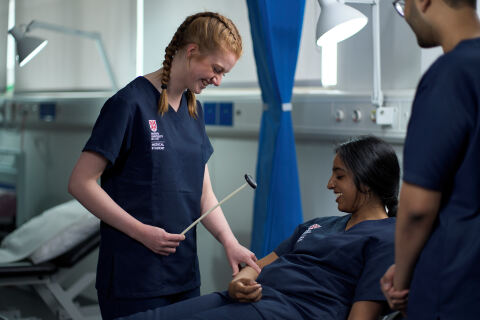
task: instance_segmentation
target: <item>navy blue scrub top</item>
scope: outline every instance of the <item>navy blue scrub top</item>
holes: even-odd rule
[[[424,75],[418,86],[408,127],[404,151],[404,181],[431,190],[440,191],[442,195],[440,207],[432,233],[418,259],[414,272],[409,294],[408,319],[478,319],[478,305],[480,298],[480,124],[480,38],[461,41],[453,50],[440,57]]]
[[[145,77],[138,77],[109,99],[103,107],[93,129],[91,136],[83,150],[96,152],[108,159],[108,164],[101,177],[101,186],[117,204],[134,217],[143,223],[159,227],[170,233],[179,233],[200,216],[200,205],[204,176],[205,166],[213,150],[205,131],[203,109],[197,101],[198,119],[192,118],[188,112],[186,95],[184,94],[177,112],[171,108],[162,116],[158,112],[159,92]],[[116,297],[150,297],[172,294],[196,288],[200,283],[196,243],[196,229],[190,230],[174,255],[166,256],[156,254],[132,238],[102,222],[101,227],[101,239],[96,286],[98,290],[105,294],[111,294]]]
[[[395,218],[364,221],[345,231],[350,215],[340,217],[326,217],[313,219],[297,227],[292,236],[280,244],[274,251],[279,256],[277,260],[264,268],[256,280],[263,286],[267,286],[277,293],[276,301],[280,299],[289,304],[299,312],[304,319],[347,319],[351,306],[355,301],[386,301],[379,286],[379,280],[387,269],[394,261],[394,240]],[[273,308],[269,308],[268,299],[262,299],[253,305],[266,319],[271,318],[277,311]],[[264,290],[268,295],[272,290]]]

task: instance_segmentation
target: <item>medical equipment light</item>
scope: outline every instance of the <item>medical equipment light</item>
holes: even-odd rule
[[[331,43],[336,43],[345,40],[358,32],[367,24],[368,18],[359,11],[336,0],[318,0],[321,8],[321,13],[317,25],[316,31],[317,45],[320,46]]]
[[[333,86],[337,84],[337,43],[330,43],[322,46],[321,66],[321,77],[322,85],[325,87]]]
[[[19,65],[21,67],[27,63],[38,53],[45,47],[48,42],[49,41],[25,35],[33,29],[43,29],[77,36],[89,38],[96,41],[97,47],[101,56],[111,82],[113,90],[118,90],[118,86],[103,44],[100,33],[96,32],[91,32],[80,30],[43,22],[33,20],[27,26],[16,26],[10,29],[9,33],[14,37],[16,42]]]
[[[383,94],[381,88],[381,63],[380,59],[379,0],[318,0],[321,10],[316,32],[316,43],[320,46],[331,46],[350,37],[362,29],[369,20],[364,15],[357,10],[344,4],[343,2],[362,4],[368,4],[372,6],[372,22],[373,44],[373,86],[372,103],[379,108],[383,105]],[[325,67],[322,62],[322,69]]]
[[[22,67],[27,63],[39,52],[45,47],[48,41],[39,38],[26,36],[24,32],[18,27],[14,27],[8,31],[15,38],[17,45],[17,49],[18,59],[20,67]]]

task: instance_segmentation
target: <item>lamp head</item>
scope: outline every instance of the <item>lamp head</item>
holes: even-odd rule
[[[25,32],[19,27],[16,26],[8,31],[14,38],[16,42],[17,54],[18,58],[19,66],[22,67],[27,63],[47,45],[48,41],[36,37],[26,36]]]
[[[336,43],[344,40],[355,34],[363,28],[368,23],[368,18],[359,11],[336,0],[318,0],[321,10],[321,11],[317,25],[316,33],[317,45],[322,46],[329,43]]]

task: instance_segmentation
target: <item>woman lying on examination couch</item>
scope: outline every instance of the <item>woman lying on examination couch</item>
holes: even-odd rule
[[[379,280],[394,260],[394,229],[399,183],[399,166],[397,158],[391,146],[381,140],[368,136],[339,145],[333,162],[332,175],[326,187],[335,193],[339,209],[348,215],[316,218],[298,226],[291,237],[283,242],[271,253],[257,262],[262,270],[260,274],[247,266],[230,282],[228,292],[218,292],[183,301],[169,306],[135,314],[124,319],[132,320],[143,319],[234,319],[246,320],[267,319],[378,319],[385,304],[385,299],[380,289]]]

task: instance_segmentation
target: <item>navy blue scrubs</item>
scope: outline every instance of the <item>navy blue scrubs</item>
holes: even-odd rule
[[[162,228],[171,233],[179,233],[200,216],[200,206],[205,166],[213,150],[205,131],[203,110],[197,101],[198,118],[194,119],[189,115],[185,93],[177,112],[171,108],[163,116],[158,113],[159,92],[145,77],[138,77],[108,100],[103,107],[84,150],[96,152],[108,160],[108,164],[101,177],[101,186],[118,205],[141,222]],[[177,249],[176,253],[168,256],[159,255],[121,232],[102,222],[101,227],[101,239],[96,286],[99,293],[103,298],[107,297],[133,299],[159,297],[198,289],[200,282],[196,243],[196,229],[191,230]]]
[[[262,270],[256,281],[262,285],[262,299],[254,303],[238,303],[229,298],[227,292],[216,293],[184,301],[168,306],[129,316],[127,320],[178,319],[229,319],[233,320],[258,319],[313,319],[332,320],[347,319],[352,304],[357,301],[386,301],[380,289],[379,281],[386,270],[394,261],[394,240],[395,218],[364,221],[345,231],[350,215],[341,217],[327,217],[314,219],[299,226],[291,237],[280,244],[275,251],[280,257]]]
[[[440,57],[425,74],[419,83],[408,128],[404,152],[404,181],[431,190],[442,192],[440,209],[433,230],[420,255],[415,268],[410,289],[408,309],[408,319],[478,319],[478,305],[480,298],[480,144],[480,38],[460,42],[453,50]]]

